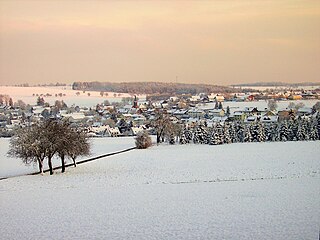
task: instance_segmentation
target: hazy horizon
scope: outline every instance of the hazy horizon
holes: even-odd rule
[[[273,1],[229,1],[0,1],[0,85],[12,85],[26,83],[31,85],[57,82],[70,84],[75,81],[126,82],[140,81],[217,84],[222,85],[263,82],[320,82],[320,1],[299,1],[295,0]]]

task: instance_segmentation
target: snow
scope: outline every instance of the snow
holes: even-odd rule
[[[39,171],[37,164],[36,165],[26,166],[22,163],[20,159],[10,158],[6,155],[9,149],[9,138],[0,138],[0,178],[20,175],[37,172]],[[130,148],[135,146],[135,141],[133,137],[123,137],[121,138],[94,138],[90,139],[91,147],[92,145],[91,156],[93,157]],[[60,166],[61,164],[59,159],[53,159],[53,166]],[[86,156],[84,157],[78,157],[77,161],[90,158],[90,156]],[[46,160],[44,166],[47,170],[47,165]]]
[[[25,102],[26,104],[35,105],[38,97],[32,94],[41,94],[45,95],[48,93],[53,96],[48,97],[44,96],[45,101],[53,105],[56,100],[62,100],[69,106],[74,104],[81,107],[89,107],[96,106],[96,104],[101,103],[105,100],[107,100],[110,102],[119,102],[124,97],[130,97],[131,94],[123,93],[119,96],[114,97],[114,92],[108,92],[108,96],[101,97],[99,91],[85,91],[85,94],[81,91],[71,89],[71,86],[53,87],[22,87],[4,86],[0,86],[0,94],[8,95],[13,98],[13,101],[21,100]],[[59,97],[60,96],[55,97],[55,95],[60,93],[65,94],[65,96]],[[139,99],[144,99],[146,95],[139,95]],[[76,94],[78,91],[80,94],[78,97]],[[90,93],[90,96],[87,94]]]
[[[260,111],[264,110],[269,107],[268,106],[268,101],[262,100],[261,101],[231,102],[222,102],[223,108],[226,109],[228,105],[230,107],[230,111],[232,112],[240,110],[244,110],[246,108],[253,108],[257,107]],[[278,101],[276,102],[277,106],[277,110],[282,110],[287,108],[290,103],[291,102],[292,102],[297,105],[297,104],[302,103],[306,106],[304,107],[310,108],[314,106],[319,100],[293,100],[295,101],[289,100],[281,100],[283,101]],[[205,104],[198,104],[197,108],[202,109],[214,109],[215,105],[215,103],[207,103]]]
[[[71,86],[55,87],[20,87],[4,86],[0,86],[0,94],[4,94],[8,95],[13,98],[13,101],[22,100],[26,103],[32,105],[36,104],[37,97],[32,94],[44,94],[44,95],[48,93],[52,95],[51,97],[44,97],[45,101],[51,103],[49,104],[54,104],[55,100],[62,100],[69,106],[74,104],[81,107],[92,107],[97,105],[95,104],[101,103],[105,100],[108,100],[110,102],[119,102],[124,97],[130,97],[130,94],[125,93],[121,93],[121,96],[114,97],[114,92],[108,92],[108,97],[101,97],[99,91],[87,91],[84,93],[81,91],[71,89]],[[246,107],[257,107],[262,110],[267,108],[267,101],[254,101],[250,102],[223,102],[222,104],[225,109],[229,105],[231,112],[238,109],[242,110]],[[293,101],[287,100],[289,101],[277,101],[278,109],[284,109],[288,106],[290,102],[294,102],[296,104],[300,103],[304,103],[306,107],[311,107],[320,100],[305,100]],[[215,103],[210,103],[203,106],[199,105],[200,109],[214,108]],[[60,93],[65,94],[65,96],[59,97],[55,97],[55,95]],[[138,95],[139,99],[144,99],[147,97],[144,95]],[[78,91],[80,94],[78,97],[76,94]],[[90,96],[87,94],[90,93]]]
[[[204,145],[167,145],[155,146],[146,150],[135,150],[73,167],[67,169],[66,173],[62,174],[57,171],[53,176],[43,175],[17,177],[0,181],[1,196],[0,201],[0,236],[4,239],[187,239],[318,239],[320,211],[319,205],[320,193],[320,154],[319,141],[308,142],[242,143],[216,146]],[[107,144],[101,142],[94,148],[105,154]],[[112,141],[122,143],[122,138],[116,138]],[[129,138],[123,145],[129,144]]]

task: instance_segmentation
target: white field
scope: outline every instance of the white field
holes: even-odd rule
[[[251,86],[241,87],[244,88],[248,88],[256,90],[263,91],[268,89],[272,89],[285,90],[287,89],[298,90],[302,89],[307,90],[311,90],[311,91],[316,89],[319,88],[319,84],[318,86],[298,86],[294,87],[278,86]]]
[[[72,90],[70,86],[62,87],[20,87],[0,86],[0,94],[6,94],[13,98],[13,101],[22,100],[26,103],[32,105],[36,104],[37,97],[32,94],[44,94],[48,93],[54,95],[51,97],[44,97],[45,101],[53,105],[56,100],[62,100],[69,106],[74,105],[82,107],[92,107],[97,105],[95,104],[101,103],[105,100],[108,100],[110,102],[117,102],[121,101],[122,97],[129,97],[130,95],[126,93],[122,93],[121,96],[113,97],[114,93],[110,92],[108,93],[108,97],[101,97],[100,92],[94,91],[87,91],[84,93],[81,91],[76,90]],[[225,109],[228,106],[234,110],[238,109],[242,109],[245,107],[258,107],[259,109],[263,109],[267,107],[267,101],[255,101],[251,102],[224,102],[223,105]],[[312,107],[318,100],[303,100],[299,101],[292,101],[296,104],[300,102],[304,103],[306,107]],[[287,107],[291,101],[280,101],[276,103],[278,104],[278,109],[283,109]],[[60,97],[55,97],[55,95],[60,93],[66,94],[66,96]],[[143,100],[147,97],[144,95],[138,95],[139,99]],[[81,92],[79,96],[76,95],[77,92]],[[86,95],[90,92],[90,96]],[[214,103],[210,104],[214,107]]]
[[[7,153],[9,149],[9,144],[10,138],[0,138],[0,178],[15,176],[20,175],[37,172],[39,171],[37,164],[33,165],[25,166],[20,159],[8,157]],[[121,138],[91,138],[90,141],[91,147],[92,147],[90,156],[79,157],[77,161],[109,153],[115,152],[133,147],[135,146],[135,141],[133,137],[125,137]],[[55,158],[53,161],[53,166],[61,166],[60,160]],[[45,169],[48,169],[47,161],[44,164]]]
[[[268,108],[268,101],[262,100],[263,101],[259,101],[239,102],[223,102],[222,104],[225,110],[229,105],[231,112],[238,110],[242,110],[246,107],[256,107],[260,110],[265,110],[263,109]],[[316,104],[319,100],[301,100],[293,101],[287,100],[289,101],[278,101],[276,102],[277,106],[277,110],[279,110],[287,108],[290,102],[293,102],[294,104],[303,103],[306,107],[310,107],[310,108]],[[214,108],[215,104],[216,103],[208,103],[204,105],[200,104],[199,106],[204,108],[208,108],[209,107]]]
[[[96,106],[96,104],[101,103],[105,100],[112,102],[122,101],[120,100],[124,97],[130,97],[130,95],[126,93],[120,93],[122,95],[114,97],[114,92],[108,92],[108,97],[105,96],[103,97],[100,96],[100,92],[96,91],[85,91],[85,94],[81,91],[76,90],[72,90],[70,86],[56,87],[20,87],[4,86],[0,86],[0,94],[4,94],[8,95],[13,98],[13,101],[21,100],[28,104],[32,105],[36,104],[37,97],[32,94],[42,94],[44,95],[48,93],[52,95],[51,97],[44,97],[45,101],[53,105],[56,100],[63,100],[69,107],[73,104],[77,105],[81,107],[89,107]],[[60,97],[55,97],[55,95],[60,93],[67,95]],[[142,99],[146,97],[142,95],[137,96]],[[78,97],[76,94],[78,91],[80,94]],[[90,93],[90,96],[87,94]]]
[[[0,235],[2,239],[189,239],[319,239],[320,201],[320,150],[318,142],[256,143],[243,143],[217,146],[197,145],[155,146],[146,150],[136,150],[80,165],[76,168],[68,168],[65,174],[57,172],[52,176],[43,175],[16,177],[0,181]],[[106,147],[102,144],[96,149],[104,153],[108,147],[106,141]]]

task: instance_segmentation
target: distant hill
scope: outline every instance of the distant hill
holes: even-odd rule
[[[252,83],[236,84],[231,86],[238,87],[278,87],[282,86],[289,87],[306,86],[320,86],[320,83],[311,82],[295,83],[276,82],[275,82],[255,82],[257,83]]]
[[[125,82],[121,83],[105,82],[74,82],[72,86],[74,90],[104,91],[124,93],[141,94],[186,94],[209,93],[219,93],[223,92],[226,93],[230,93],[234,91],[231,87],[213,85],[203,84],[195,84],[173,83],[151,82]]]

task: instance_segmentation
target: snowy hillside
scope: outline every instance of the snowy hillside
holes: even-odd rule
[[[39,171],[37,164],[33,166],[33,165],[28,166],[24,165],[20,159],[10,158],[6,155],[9,149],[9,138],[0,138],[0,178],[15,176],[20,175],[37,172]],[[91,138],[90,141],[92,148],[91,155],[86,157],[82,157],[76,160],[78,161],[105,154],[123,150],[129,148],[134,147],[135,145],[133,137],[124,137],[122,138]],[[53,166],[60,166],[61,164],[59,159],[53,159]],[[45,169],[47,169],[47,163],[45,160]]]
[[[243,143],[215,146],[197,145],[156,146],[146,150],[136,150],[81,165],[76,168],[68,168],[66,174],[43,175],[18,177],[0,181],[1,196],[0,201],[0,235],[4,239],[221,239],[317,239],[319,234],[320,164],[319,158],[320,154],[319,142],[309,142]]]
[[[81,92],[83,91],[72,90],[70,86],[56,87],[20,87],[4,86],[0,86],[0,94],[6,94],[13,98],[13,101],[22,100],[26,103],[32,105],[36,105],[37,96],[33,96],[33,94],[44,95],[48,94],[53,95],[48,97],[44,97],[45,101],[53,105],[56,100],[62,100],[69,106],[74,104],[83,107],[90,107],[94,106],[99,103],[101,103],[106,99],[111,102],[119,102],[124,97],[130,97],[130,94],[122,93],[119,95],[112,92],[108,92],[108,96],[101,97],[100,92],[96,91],[89,91]],[[145,96],[140,94],[139,98],[143,99]],[[54,96],[60,93],[64,96]],[[79,96],[77,96],[76,92],[79,92]]]

